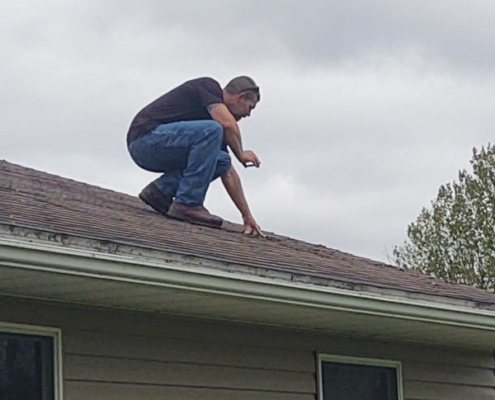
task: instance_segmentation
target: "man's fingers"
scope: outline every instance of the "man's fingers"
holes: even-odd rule
[[[259,160],[260,159],[255,158],[254,157],[252,161],[248,161],[245,165],[245,168],[255,166],[253,167],[259,168],[260,164],[261,164]]]
[[[257,226],[246,226],[244,229],[243,234],[244,234],[257,237],[258,236],[264,237],[265,238],[266,236],[261,230],[259,226],[255,225]]]
[[[244,165],[246,168],[250,167],[254,167],[253,166],[258,168],[260,165],[261,164],[259,160],[257,159],[253,159],[253,160],[245,162]]]
[[[265,238],[266,236],[261,230],[259,226],[256,226],[255,229],[257,233],[257,236],[261,236],[261,237]]]
[[[253,166],[259,168],[261,162],[257,156],[253,151],[248,150],[244,152],[244,159],[241,163],[247,168]]]
[[[258,168],[260,166],[261,162],[255,153],[253,153],[253,161],[256,167]]]

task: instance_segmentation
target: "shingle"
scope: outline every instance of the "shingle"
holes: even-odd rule
[[[212,259],[243,265],[345,282],[400,290],[415,293],[447,297],[481,303],[495,304],[495,294],[490,293],[463,285],[453,284],[410,270],[405,271],[389,265],[324,247],[272,234],[266,239],[242,235],[242,226],[228,223],[221,229],[211,229],[168,219],[156,213],[135,197],[27,168],[0,160],[0,224],[27,228],[125,244]]]

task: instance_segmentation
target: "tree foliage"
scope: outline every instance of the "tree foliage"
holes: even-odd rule
[[[431,209],[423,208],[416,221],[408,226],[407,232],[408,238],[403,245],[395,248],[393,254],[396,262],[400,267],[415,269],[446,280],[470,285],[486,290],[495,291],[495,148],[489,144],[486,148],[482,147],[480,151],[473,149],[473,156],[470,162],[473,170],[471,175],[465,169],[459,172],[458,181],[440,187],[437,197],[431,204]]]

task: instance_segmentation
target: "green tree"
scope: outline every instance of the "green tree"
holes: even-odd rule
[[[495,148],[489,144],[486,148],[482,147],[480,151],[473,149],[473,156],[470,162],[473,170],[472,176],[465,169],[459,172],[458,181],[440,187],[437,197],[431,204],[431,209],[423,208],[416,221],[408,226],[407,232],[408,238],[403,245],[395,247],[393,255],[398,266],[422,271],[426,273],[446,280],[470,285],[490,291],[495,291]]]

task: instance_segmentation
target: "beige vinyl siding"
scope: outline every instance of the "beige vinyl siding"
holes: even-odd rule
[[[316,399],[316,353],[401,361],[403,372],[404,400],[495,400],[495,373],[492,354],[408,344],[387,343],[266,327],[122,311],[32,302],[27,300],[0,298],[0,321],[62,328],[63,368],[65,400],[156,400],[220,400],[312,400]]]

